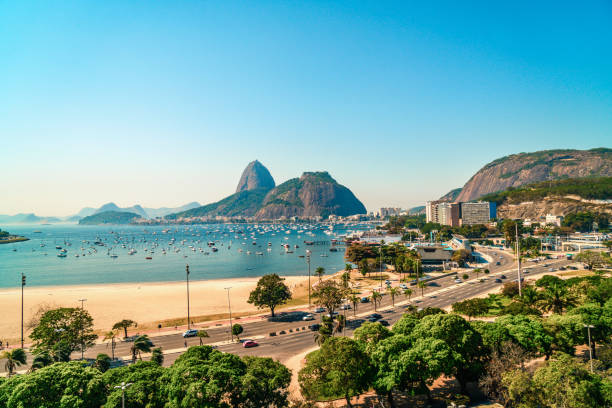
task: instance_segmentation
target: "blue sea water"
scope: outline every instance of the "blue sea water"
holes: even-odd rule
[[[346,227],[338,226],[331,233],[327,226],[311,225],[281,225],[233,224],[154,226],[83,226],[68,224],[52,225],[16,225],[2,227],[12,233],[29,237],[30,241],[0,245],[0,288],[20,287],[21,273],[26,274],[28,286],[40,286],[142,282],[178,281],[185,279],[185,265],[190,266],[190,279],[195,280],[260,276],[271,273],[282,275],[305,275],[309,271],[305,256],[306,249],[311,250],[311,272],[320,265],[330,273],[344,268],[344,247],[339,247],[337,252],[330,252],[331,240],[347,232]],[[327,242],[322,245],[305,245],[304,241]],[[66,257],[61,258],[56,255],[61,252],[56,246],[66,250]],[[282,244],[288,244],[293,254],[286,251]],[[214,241],[215,252],[207,245]],[[104,246],[93,244],[97,241],[101,242]],[[137,252],[129,256],[130,249]],[[352,230],[360,227],[350,226]]]

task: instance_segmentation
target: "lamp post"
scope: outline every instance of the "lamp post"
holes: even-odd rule
[[[517,267],[518,281],[519,297],[522,297],[522,289],[520,259],[520,242],[518,234],[518,221],[515,221],[516,246],[517,260]]]
[[[588,337],[588,341],[590,360],[590,369],[592,373],[593,371],[593,363],[591,340],[590,329],[595,327],[593,325],[589,325],[585,324],[583,325],[586,329],[587,327]]]
[[[122,408],[125,408],[125,401],[124,397],[125,391],[128,387],[132,385],[132,383],[128,383],[122,382],[121,385],[113,387],[116,389],[121,389],[122,391]]]
[[[189,276],[190,272],[189,270],[189,266],[187,263],[186,268],[186,280],[187,300],[187,329],[190,330],[190,310],[189,291]]]
[[[308,266],[308,300],[309,304],[308,309],[310,313],[311,309],[311,281],[310,277],[311,271],[310,264],[311,260],[310,255],[311,257],[311,252],[310,250],[306,250],[306,255]]]
[[[229,319],[229,330],[231,338],[232,343],[233,341],[232,321],[231,307],[230,298],[230,291],[231,287],[228,287],[223,289],[227,290],[228,299]]]
[[[80,340],[82,340],[81,345],[81,352],[82,356],[81,359],[84,360],[84,346],[83,339]],[[84,302],[88,300],[85,298],[81,298],[83,299],[78,299],[79,302],[81,302],[81,309],[84,310]],[[82,336],[83,334],[83,329],[82,327],[81,334]]]
[[[24,324],[23,325],[24,318],[24,287],[26,284],[26,276],[25,276],[22,271],[21,276],[21,347],[23,350],[24,344],[24,328],[23,330]]]
[[[383,243],[382,240],[379,248],[380,262],[380,270],[379,274],[380,278],[380,290],[382,293],[382,247]]]

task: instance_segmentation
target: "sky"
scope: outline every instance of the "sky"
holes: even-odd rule
[[[486,163],[508,154],[556,148],[612,147],[612,4],[608,1],[417,2],[405,1],[154,1],[0,1],[0,214],[29,213],[62,216],[112,201],[121,206],[140,204],[146,207],[177,206],[193,201],[209,203],[233,193],[243,168],[254,159],[261,160],[279,184],[306,171],[327,170],[337,181],[351,189],[370,211],[383,206],[411,208],[461,186]]]

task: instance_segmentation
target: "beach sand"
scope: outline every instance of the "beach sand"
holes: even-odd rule
[[[130,319],[139,323],[139,330],[154,329],[159,322],[165,327],[172,327],[176,324],[186,324],[186,282],[158,282],[156,283],[138,283],[43,287],[25,287],[24,304],[24,320],[27,324],[41,307],[80,307],[79,299],[87,299],[84,305],[93,317],[95,330],[99,333],[109,331],[114,323],[123,319]],[[254,289],[259,277],[200,281],[190,281],[190,308],[192,321],[203,321],[215,318],[224,318],[228,310],[227,292],[224,288],[230,287],[232,313],[237,315],[261,312],[267,312],[247,303],[250,292]],[[0,340],[9,340],[13,345],[20,336],[21,291],[18,287],[9,289],[0,289],[0,306],[3,316],[0,320]],[[302,292],[307,291],[307,277],[301,276],[286,277],[285,282],[294,293],[294,299]],[[299,298],[290,303],[301,303]]]

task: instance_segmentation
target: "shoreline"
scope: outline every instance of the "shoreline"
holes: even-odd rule
[[[186,319],[186,281],[174,281],[172,282],[146,282],[49,286],[25,286],[24,291],[24,326],[28,323],[40,308],[80,307],[79,299],[86,299],[84,306],[92,315],[94,322],[94,330],[98,333],[109,331],[114,323],[123,319],[130,319],[138,322],[138,329],[157,328],[157,324],[161,324],[165,327],[174,327],[176,323]],[[207,316],[218,316],[227,313],[227,287],[231,287],[230,292],[232,313],[249,314],[264,313],[267,309],[259,309],[247,302],[250,293],[255,287],[260,277],[239,277],[235,278],[189,281],[192,321],[208,321]],[[21,321],[21,287],[15,288],[0,288],[0,310],[12,318],[0,320],[0,340],[14,343],[19,338]],[[299,299],[301,292],[306,291],[308,276],[282,276],[294,295],[294,299]]]

